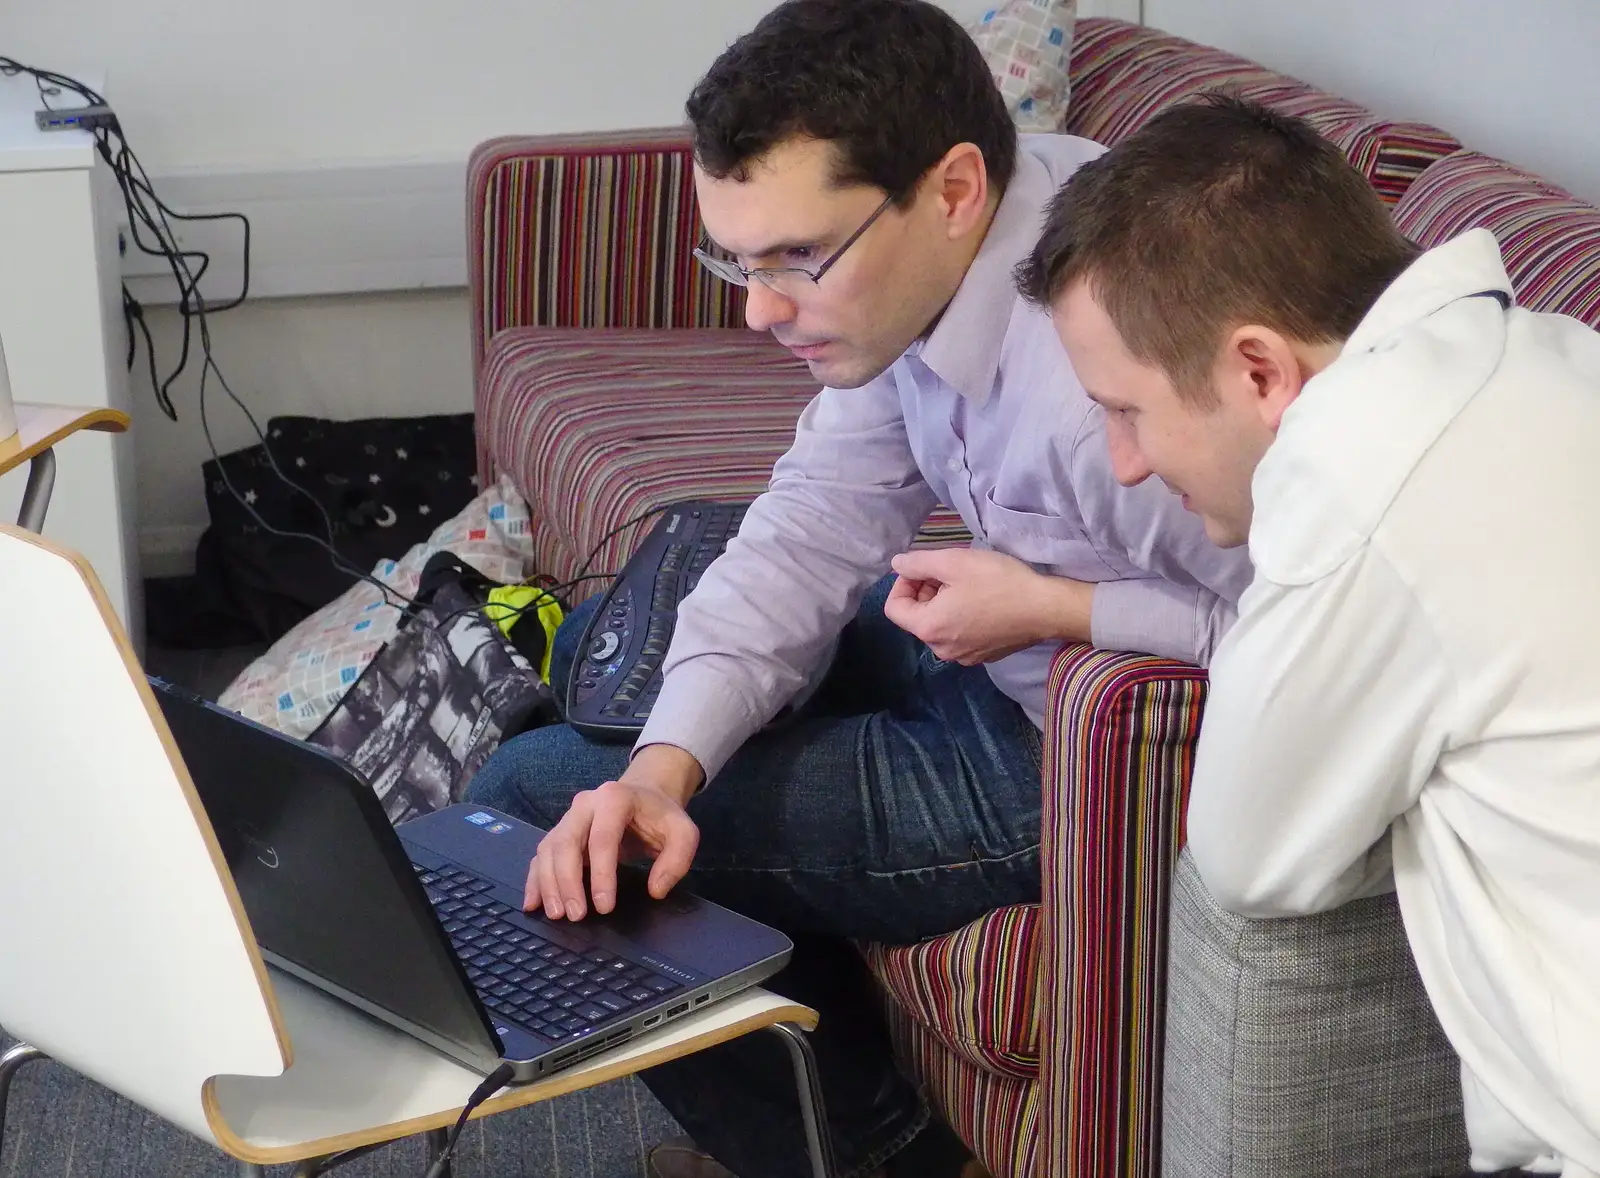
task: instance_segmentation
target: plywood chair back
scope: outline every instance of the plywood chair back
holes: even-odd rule
[[[200,1137],[217,1140],[207,1116],[212,1078],[221,1075],[280,1076],[290,1059],[270,983],[219,846],[154,698],[97,578],[82,559],[16,529],[0,527],[0,976],[0,1028]]]

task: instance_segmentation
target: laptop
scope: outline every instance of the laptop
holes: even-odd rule
[[[486,1075],[509,1062],[516,1082],[538,1079],[764,980],[786,965],[793,946],[782,933],[677,888],[662,902],[648,897],[645,869],[622,866],[615,911],[578,922],[558,922],[520,911],[527,868],[544,831],[500,812],[469,804],[453,805],[394,827],[365,779],[334,755],[246,719],[153,676],[150,681],[222,849],[263,954],[272,964]]]

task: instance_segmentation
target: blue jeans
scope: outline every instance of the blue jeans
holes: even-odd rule
[[[825,682],[792,721],[753,736],[688,808],[702,835],[688,885],[701,895],[786,931],[797,946],[791,963],[768,987],[819,1011],[821,1022],[813,1038],[842,1176],[866,1173],[883,1163],[921,1131],[930,1113],[915,1087],[896,1071],[876,986],[852,943],[855,939],[907,944],[956,929],[998,907],[1039,900],[1041,737],[1019,706],[997,690],[984,670],[943,662],[882,615],[889,579],[873,588],[844,632]],[[643,1079],[687,1133],[740,1178],[807,1178],[803,1124],[784,1047],[770,1036],[748,1036],[644,1073]],[[623,772],[629,747],[592,743],[560,724],[524,734],[498,749],[471,784],[470,797],[548,828],[564,814],[573,795]],[[562,685],[589,612],[580,608],[558,633],[551,678]]]

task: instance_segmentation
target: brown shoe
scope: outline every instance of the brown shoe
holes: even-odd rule
[[[649,1154],[649,1172],[653,1178],[736,1178],[730,1171],[701,1149],[689,1137],[676,1137],[658,1144]]]

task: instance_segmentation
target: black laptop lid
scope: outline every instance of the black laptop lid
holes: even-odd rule
[[[259,944],[277,957],[446,1040],[497,1058],[501,1049],[470,993],[404,850],[371,789],[348,765],[322,750],[253,723],[160,680],[150,680],[219,841]]]

